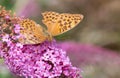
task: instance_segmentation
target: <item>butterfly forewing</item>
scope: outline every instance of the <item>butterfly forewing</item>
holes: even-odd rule
[[[20,39],[20,42],[24,44],[37,44],[42,42],[48,39],[49,39],[50,35],[49,37],[49,32],[48,34],[46,30],[46,32],[42,30],[44,30],[44,28],[41,28],[43,27],[37,24],[33,21],[28,19],[25,19],[21,21],[20,24],[21,28],[20,32],[23,36],[24,37]]]
[[[46,12],[42,13],[44,20],[41,21],[47,26],[49,32],[50,31],[51,31],[53,27],[51,27],[52,25],[56,23],[59,15],[59,13],[53,12],[49,11],[51,12]]]
[[[47,26],[48,30],[52,35],[53,36],[59,35],[63,33],[68,31],[73,28],[83,19],[83,15],[79,14],[74,14],[64,13],[60,14],[55,12],[45,12],[44,14],[43,12],[43,16],[44,20],[43,18],[43,23]],[[49,16],[47,19],[48,14]]]
[[[63,33],[68,31],[76,26],[77,26],[77,25],[81,20],[83,17],[79,14],[71,14],[63,13],[65,14],[60,14],[58,19],[56,23],[57,23],[56,26],[58,28],[58,32],[53,34],[55,35],[55,36]],[[54,28],[53,32],[55,30]],[[81,17],[82,17],[82,18],[81,19]]]

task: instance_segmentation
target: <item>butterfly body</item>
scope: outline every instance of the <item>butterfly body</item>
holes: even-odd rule
[[[20,32],[24,37],[25,38],[21,38],[19,41],[24,44],[36,44],[41,43],[47,40],[50,41],[51,41],[53,36],[56,36],[66,32],[70,30],[76,26],[83,18],[83,15],[79,14],[74,14],[64,13],[60,14],[55,12],[44,12],[43,14],[42,12],[43,18],[42,22],[47,26],[47,30],[38,24],[31,20],[27,19],[22,20],[20,23],[21,28]]]

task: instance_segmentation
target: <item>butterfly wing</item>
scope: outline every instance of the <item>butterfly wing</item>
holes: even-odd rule
[[[51,32],[54,27],[53,24],[55,24],[57,21],[59,14],[59,13],[49,11],[47,12],[42,13],[44,20],[41,21],[46,25],[49,32]]]
[[[74,14],[64,13],[60,14],[55,12],[46,12],[42,14],[44,15],[43,16],[44,20],[43,18],[43,23],[47,26],[48,30],[52,35],[53,36],[59,35],[70,30],[76,26],[83,18],[83,15],[79,14]]]
[[[19,41],[24,44],[37,44],[42,42],[50,38],[48,33],[43,29],[43,27],[37,24],[33,21],[28,19],[25,19],[21,21],[20,24],[21,29],[20,32],[23,36],[24,37],[19,40]]]

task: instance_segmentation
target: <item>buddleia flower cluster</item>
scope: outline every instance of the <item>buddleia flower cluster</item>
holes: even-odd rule
[[[28,44],[24,45],[19,42],[19,40],[22,36],[20,33],[20,26],[19,22],[25,18],[18,17],[15,15],[11,14],[11,12],[6,10],[2,7],[0,7],[0,56],[3,60],[4,59],[5,64],[6,64],[11,72],[15,74],[24,78],[81,78],[80,74],[80,69],[72,66],[72,65],[69,58],[66,54],[66,52],[56,46],[56,42],[54,41],[51,42],[47,41],[44,42],[39,44]]]

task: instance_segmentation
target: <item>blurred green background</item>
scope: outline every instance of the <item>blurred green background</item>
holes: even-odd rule
[[[57,40],[60,41],[71,41],[78,42],[84,44],[88,44],[101,47],[115,52],[118,56],[120,49],[120,0],[0,0],[0,5],[5,6],[7,10],[12,10],[13,14],[14,12],[19,16],[23,16],[34,20],[38,23],[44,26],[45,26],[41,21],[42,18],[41,13],[45,11],[54,11],[60,13],[79,13],[84,15],[84,18],[82,22],[76,27],[70,31],[69,31],[66,33],[56,37]],[[109,63],[111,64],[103,65],[99,65],[99,66],[92,64],[81,66],[81,70],[82,68],[84,72],[82,72],[83,77],[86,78],[120,78],[119,72],[120,74],[120,67],[119,69],[120,63],[116,65],[117,64],[112,64],[112,62]],[[11,74],[10,73],[7,69],[7,68],[3,63],[1,60],[0,69],[0,78],[18,78],[18,77]],[[109,58],[108,61],[110,61]],[[114,56],[113,59],[115,58]]]

